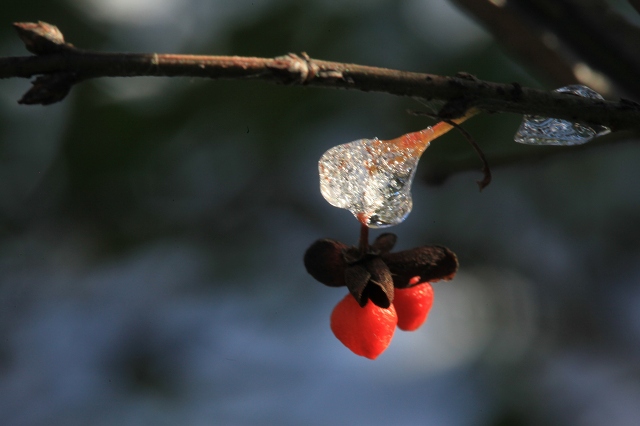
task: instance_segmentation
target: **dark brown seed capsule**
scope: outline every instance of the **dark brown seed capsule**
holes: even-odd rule
[[[371,246],[371,251],[377,254],[382,254],[390,252],[393,248],[397,240],[397,235],[390,233],[384,233],[377,237],[373,244]]]
[[[394,253],[388,253],[381,256],[382,260],[387,264],[392,274],[395,288],[405,288],[410,286],[409,281],[416,276],[420,277],[420,282],[432,282],[442,280],[449,280],[453,278],[458,268],[458,261],[456,256],[452,251],[445,247],[441,246],[425,246]]]
[[[328,286],[339,287],[345,285],[345,271],[347,264],[344,257],[344,253],[349,247],[339,242],[331,239],[321,239],[313,243],[307,250],[304,257],[304,264],[307,272],[320,282]]]
[[[364,264],[371,277],[365,291],[365,296],[369,299],[376,305],[382,308],[388,308],[394,300],[394,285],[391,273],[385,262],[379,257],[374,257],[366,261]],[[362,302],[360,306],[364,306]],[[366,300],[364,302],[366,305]]]
[[[362,307],[365,305],[368,299],[366,289],[370,279],[371,275],[364,266],[360,264],[357,264],[352,266],[347,267],[345,271],[345,282],[351,294]]]

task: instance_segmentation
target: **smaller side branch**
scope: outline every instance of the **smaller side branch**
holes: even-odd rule
[[[561,54],[544,42],[539,31],[507,7],[497,5],[490,0],[450,0],[456,5],[484,26],[494,37],[504,47],[521,62],[525,64],[531,69],[536,70],[538,75],[558,86],[562,86],[579,83],[572,68],[568,62],[566,56]]]
[[[586,144],[575,146],[565,146],[541,147],[523,146],[523,149],[515,153],[492,156],[490,162],[493,169],[513,166],[516,165],[522,166],[531,165],[565,155],[575,155],[579,152],[585,152],[596,149],[629,143],[632,143],[640,135],[630,132],[622,132],[601,137],[596,140]],[[443,164],[441,161],[439,164],[432,164],[424,175],[423,180],[426,184],[436,186],[440,185],[447,181],[450,177],[460,173],[472,171],[477,168],[477,161],[473,158],[465,160],[457,161],[454,163]]]
[[[483,179],[477,182],[480,192],[491,183],[492,177],[491,170],[485,155],[480,147],[470,133],[461,126],[461,123],[468,118],[472,117],[479,112],[473,109],[468,111],[463,119],[459,119],[454,121],[447,119],[442,119],[444,121],[433,126],[434,131],[438,127],[445,123],[453,128],[456,128],[464,136],[478,156],[482,163],[482,167]],[[438,115],[420,111],[409,110],[408,113],[415,115],[421,115],[433,118],[438,118]],[[434,137],[434,139],[440,136],[440,135]]]
[[[467,140],[480,159],[482,163],[482,167],[483,179],[476,182],[479,187],[480,192],[491,183],[492,177],[491,170],[488,162],[484,153],[471,134],[467,131],[461,126],[449,120],[444,121],[455,127],[460,131]]]
[[[609,0],[519,0],[506,2],[506,8],[510,9],[541,27],[545,28],[559,38],[561,42],[576,54],[592,68],[604,74],[629,96],[640,97],[640,83],[637,77],[640,73],[640,58],[637,53],[637,46],[640,41],[640,30],[612,8]]]

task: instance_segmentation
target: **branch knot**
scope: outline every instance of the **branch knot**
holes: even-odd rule
[[[308,83],[315,78],[319,68],[312,60],[306,52],[302,52],[300,56],[294,53],[289,53],[282,57],[275,59],[282,59],[287,61],[286,71],[291,75],[297,75],[297,84],[304,85]]]

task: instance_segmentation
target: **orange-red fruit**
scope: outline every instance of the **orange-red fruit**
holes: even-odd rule
[[[386,309],[377,306],[369,300],[365,306],[361,307],[352,295],[348,294],[344,299],[337,304],[331,315],[331,328],[335,336],[348,348],[356,354],[371,359],[377,358],[388,346],[393,336],[398,319],[395,309],[393,305]]]
[[[420,327],[426,320],[433,303],[433,299],[434,295],[432,286],[428,283],[422,283],[411,287],[400,289],[395,289],[395,294],[393,304],[396,310],[398,318],[398,328],[407,331],[413,331]]]

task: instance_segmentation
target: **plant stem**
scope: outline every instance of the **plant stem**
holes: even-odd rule
[[[361,256],[363,256],[368,252],[369,248],[369,242],[368,244],[369,236],[369,227],[367,226],[363,223],[361,223],[360,234],[359,244],[360,252]]]

